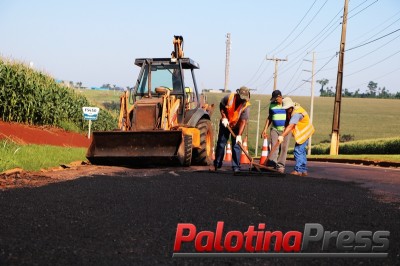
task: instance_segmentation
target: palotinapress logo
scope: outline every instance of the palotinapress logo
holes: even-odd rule
[[[237,231],[229,231],[224,234],[224,221],[219,221],[214,231],[197,231],[196,225],[189,223],[179,223],[177,227],[175,240],[173,257],[303,257],[316,258],[321,257],[374,258],[385,258],[388,254],[390,231],[360,231],[356,232],[350,231],[326,231],[322,225],[318,223],[309,223],[305,224],[303,232],[297,231],[286,231],[288,232],[266,230],[266,223],[259,223],[257,228],[251,224],[245,232]],[[306,252],[310,249],[311,245],[317,245],[321,248],[319,252]],[[194,252],[182,252],[183,247]],[[332,247],[336,252],[328,252]]]

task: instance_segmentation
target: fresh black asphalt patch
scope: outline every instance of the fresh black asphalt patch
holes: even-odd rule
[[[286,175],[280,178],[275,175],[258,175],[254,174],[235,176],[230,172],[220,173],[209,173],[205,171],[190,172],[178,168],[171,173],[170,169],[154,176],[146,176],[141,169],[132,169],[118,176],[95,175],[35,188],[24,188],[0,191],[0,265],[214,265],[352,265],[356,264],[377,265],[400,265],[400,210],[398,205],[379,202],[368,190],[351,183]],[[243,232],[250,226],[265,222],[267,230],[285,232],[294,230],[302,232],[306,223],[320,223],[326,230],[335,231],[385,230],[390,232],[388,257],[383,259],[345,258],[172,258],[177,223],[192,223],[200,230],[215,231],[217,221],[225,221],[224,232],[235,230]],[[182,252],[195,252],[193,245],[184,244]],[[320,252],[320,245],[309,246],[309,252]],[[328,252],[339,252],[333,248]]]

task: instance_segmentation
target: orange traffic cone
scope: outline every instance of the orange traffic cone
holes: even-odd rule
[[[248,157],[247,157],[243,151],[242,150],[240,161],[241,164],[250,164],[250,161]],[[243,142],[243,145],[242,145],[245,151],[248,153],[247,140],[247,136],[246,136]]]
[[[266,137],[263,142],[262,151],[262,153],[260,159],[260,164],[263,165],[266,163],[267,158],[269,154],[269,149],[268,140]]]
[[[226,148],[225,158],[224,161],[231,161],[232,159],[232,153],[231,146],[230,142],[228,142]]]

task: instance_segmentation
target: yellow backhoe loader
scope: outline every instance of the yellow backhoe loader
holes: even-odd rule
[[[202,165],[210,164],[212,152],[213,131],[210,119],[214,106],[206,103],[203,97],[198,94],[196,81],[193,69],[199,69],[199,64],[192,59],[183,57],[183,36],[174,36],[173,42],[174,48],[170,58],[140,58],[135,60],[135,64],[141,68],[137,81],[133,89],[124,93],[121,97],[120,112],[118,129],[114,131],[98,131],[93,132],[92,142],[86,156],[92,164],[117,165],[138,165],[142,166],[175,165],[190,166],[191,164]]]

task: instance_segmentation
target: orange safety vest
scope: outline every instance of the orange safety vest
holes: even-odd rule
[[[226,106],[225,106],[227,110],[228,114],[229,125],[232,127],[234,127],[238,121],[242,113],[250,104],[249,100],[248,102],[247,100],[244,106],[242,102],[236,109],[236,104],[235,97],[236,93],[231,93],[228,99],[228,102]]]
[[[310,122],[309,116],[305,109],[299,106],[296,110],[294,110],[292,115],[298,113],[303,115],[303,117],[294,128],[293,127],[292,133],[295,139],[296,143],[301,144],[305,142],[306,140],[310,138],[315,131],[314,127]]]

